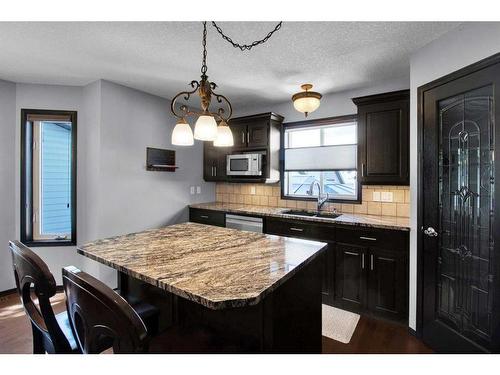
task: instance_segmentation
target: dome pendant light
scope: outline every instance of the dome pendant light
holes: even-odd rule
[[[231,131],[227,124],[231,117],[232,113],[232,106],[228,99],[223,95],[213,92],[217,87],[216,83],[208,81],[206,59],[207,55],[206,44],[207,29],[206,28],[206,22],[203,22],[203,36],[202,40],[203,52],[203,57],[201,71],[201,81],[193,80],[190,84],[193,90],[181,92],[174,96],[171,103],[171,112],[179,119],[172,133],[172,144],[183,146],[193,145],[193,138],[198,140],[207,141],[214,141],[214,146],[224,147],[233,142]],[[201,111],[192,110],[185,104],[181,104],[177,105],[177,100],[182,99],[187,102],[195,92],[200,98]],[[189,125],[185,119],[190,116],[197,116],[194,131],[194,136]],[[212,95],[219,106],[215,112],[208,110],[211,103]],[[222,108],[223,103],[228,108]],[[221,121],[218,127],[217,121]],[[217,140],[220,133],[220,140]]]
[[[292,96],[293,105],[296,110],[305,114],[305,118],[310,113],[318,109],[320,105],[320,99],[323,98],[321,94],[317,92],[309,91],[314,86],[311,84],[304,84],[300,86],[304,91],[297,93]]]

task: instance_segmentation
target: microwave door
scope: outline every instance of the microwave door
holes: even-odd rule
[[[251,173],[250,170],[250,162],[249,158],[245,156],[237,157],[233,156],[229,158],[228,173],[231,175],[248,175]]]

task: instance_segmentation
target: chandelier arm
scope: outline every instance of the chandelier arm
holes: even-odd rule
[[[212,92],[215,97],[216,98],[218,103],[223,103],[224,100],[228,108],[228,114],[227,116],[223,116],[225,112],[225,109],[221,107],[218,108],[217,111],[218,116],[226,122],[227,122],[231,119],[233,110],[232,111],[232,106],[230,102],[225,96],[221,94],[217,94],[213,92]]]
[[[181,104],[179,108],[180,112],[177,112],[175,106],[177,102],[177,101],[182,95],[185,101],[189,100],[192,94],[193,94],[197,91],[199,87],[199,83],[198,82],[193,80],[190,84],[193,88],[193,90],[191,91],[186,91],[180,92],[176,95],[175,95],[171,101],[171,112],[178,118],[182,118],[189,115],[193,113],[189,109],[187,105],[183,104]]]
[[[250,44],[240,44],[236,42],[235,42],[228,36],[224,34],[222,30],[216,23],[217,22],[212,21],[212,24],[217,31],[222,37],[222,38],[228,42],[235,48],[239,48],[241,51],[250,50],[254,47],[258,45],[263,44],[277,31],[281,28],[282,24],[282,21],[279,22],[272,31],[269,32],[263,39],[254,41]]]

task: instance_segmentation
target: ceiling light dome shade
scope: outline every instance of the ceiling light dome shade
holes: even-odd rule
[[[217,136],[217,124],[214,117],[210,115],[200,115],[195,123],[194,138],[198,140],[207,141],[214,141]]]
[[[294,105],[294,108],[298,111],[304,113],[306,117],[310,113],[318,109],[320,105],[320,101],[322,96],[319,92],[308,91],[314,86],[310,84],[305,84],[301,86],[304,91],[297,93],[292,96],[292,100]]]
[[[231,130],[225,121],[221,121],[217,129],[217,137],[214,142],[214,146],[219,147],[230,147],[234,145],[234,141],[233,136]]]
[[[176,124],[172,133],[171,142],[173,145],[184,146],[190,146],[194,144],[193,133],[189,124],[182,118]]]

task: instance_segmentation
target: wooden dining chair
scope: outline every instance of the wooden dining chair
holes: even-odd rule
[[[67,311],[55,315],[50,300],[56,293],[56,283],[54,277],[40,257],[19,241],[10,241],[9,246],[11,254],[17,291],[20,297],[26,313],[31,321],[33,340],[33,354],[54,353],[80,353],[70,326]],[[32,291],[38,300],[38,305],[33,298]]]
[[[101,353],[103,349],[102,342],[108,341],[112,347],[114,353],[134,353],[147,352],[150,338],[143,320],[127,301],[99,280],[73,266],[63,267],[63,285],[66,296],[66,301],[69,318],[75,333],[77,342],[83,353],[94,354]]]

